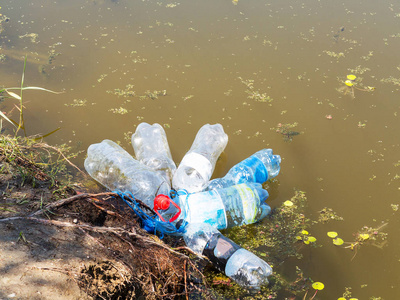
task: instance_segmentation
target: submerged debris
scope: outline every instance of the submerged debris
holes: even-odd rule
[[[285,142],[292,142],[292,141],[294,137],[301,134],[301,132],[292,130],[290,130],[298,125],[298,124],[299,123],[295,122],[291,124],[289,123],[285,124],[279,123],[278,124],[275,128],[271,128],[274,130],[278,133],[282,135]]]

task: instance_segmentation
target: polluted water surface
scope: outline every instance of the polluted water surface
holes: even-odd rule
[[[275,260],[277,249],[286,249],[286,259],[273,264],[273,271],[292,283],[298,278],[309,278],[307,288],[296,296],[318,299],[395,299],[400,293],[399,279],[400,275],[398,247],[399,243],[400,145],[399,137],[400,39],[400,4],[394,1],[241,1],[139,1],[117,0],[21,1],[10,0],[0,3],[0,83],[4,88],[20,86],[25,61],[24,86],[44,87],[59,94],[36,90],[24,90],[24,122],[26,135],[53,133],[44,138],[48,144],[67,144],[75,152],[82,152],[73,162],[82,169],[88,146],[105,139],[116,141],[132,155],[131,136],[141,122],[159,123],[167,134],[173,160],[177,165],[190,147],[199,128],[205,124],[221,123],[230,140],[216,165],[213,178],[222,177],[234,165],[262,148],[271,148],[282,157],[280,175],[264,184],[270,194],[267,204],[282,213],[265,218],[258,224],[226,230],[225,234],[244,248],[248,247],[268,262]],[[0,101],[0,111],[13,120],[19,118],[16,99],[6,98],[3,92]],[[292,249],[278,239],[291,227],[300,228],[289,237]],[[13,134],[16,128],[2,117],[2,133]],[[272,220],[278,227],[270,229]]]

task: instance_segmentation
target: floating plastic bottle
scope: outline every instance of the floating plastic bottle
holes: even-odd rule
[[[262,183],[277,176],[280,170],[281,157],[278,155],[273,155],[272,149],[264,149],[257,152],[239,163],[232,167],[224,177],[211,180],[205,190],[209,190],[227,187],[229,186],[246,182],[253,182]]]
[[[153,201],[156,195],[161,194],[168,194],[170,190],[170,186],[161,175],[157,174],[156,172],[133,158],[130,154],[117,144],[110,140],[103,140],[101,143],[93,144],[89,146],[84,164],[85,169],[90,175],[94,179],[107,188],[112,191],[117,190],[123,192],[131,192],[134,197],[144,202],[151,207],[153,207]]]
[[[225,148],[228,141],[228,137],[224,132],[222,125],[218,124],[213,125],[207,124],[200,128],[190,149],[184,156],[173,177],[172,185],[176,190],[185,189],[189,192],[197,192],[203,190],[206,186],[214,170],[217,159]]]
[[[263,260],[247,250],[243,248],[224,236],[215,228],[209,224],[191,223],[186,226],[183,236],[186,245],[196,253],[205,256],[210,259],[214,266],[219,270],[235,281],[240,285],[248,289],[259,290],[262,285],[268,284],[268,278],[272,273],[272,268]]]
[[[161,220],[180,222],[182,220],[189,223],[206,223],[218,229],[224,229],[242,225],[255,223],[268,215],[271,210],[269,206],[264,202],[268,196],[268,192],[262,188],[262,185],[257,183],[248,183],[210,191],[188,194],[183,191],[178,191],[178,196],[171,200],[166,199],[167,196],[157,196],[154,207]],[[173,202],[174,207],[179,207],[180,211],[173,209],[169,202]]]
[[[162,126],[156,123],[152,125],[142,122],[144,123],[139,124],[131,139],[135,154],[138,160],[162,175],[169,184],[171,185],[172,177],[176,169],[176,166],[172,158],[166,135]]]

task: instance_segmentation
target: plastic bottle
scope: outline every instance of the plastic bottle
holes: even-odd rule
[[[224,177],[211,180],[206,188],[208,190],[227,187],[229,186],[246,182],[253,182],[262,183],[277,176],[280,170],[281,157],[278,155],[273,155],[272,149],[264,149],[257,152],[239,163],[232,167]]]
[[[228,141],[228,137],[224,132],[222,125],[218,124],[213,125],[207,124],[200,128],[190,149],[184,156],[173,177],[172,185],[176,190],[185,189],[189,192],[197,192],[203,190],[206,186],[214,170],[217,159],[225,148]]]
[[[151,207],[153,207],[153,201],[156,195],[161,194],[168,194],[170,190],[170,186],[161,175],[158,174],[153,170],[136,160],[127,152],[117,144],[110,140],[104,140],[100,143],[90,145],[87,151],[87,157],[84,163],[84,167],[91,177],[112,191],[117,190],[123,192],[131,192],[134,197],[144,202]]]
[[[139,124],[131,139],[135,154],[137,159],[144,164],[153,169],[161,175],[162,175],[167,182],[171,184],[173,175],[176,169],[176,166],[172,158],[166,135],[166,134],[162,126],[156,123],[152,125],[144,122]]]
[[[225,237],[215,228],[209,224],[191,223],[186,226],[183,236],[185,242],[187,246],[199,255],[203,255],[210,259],[214,266],[219,270],[235,281],[240,285],[248,289],[259,290],[261,286],[268,283],[268,278],[272,273],[272,268],[263,260],[247,250],[241,247],[229,239]]]
[[[178,191],[178,196],[171,200],[167,200],[168,197],[159,195],[155,201],[157,203],[154,207],[161,220],[166,220],[170,222],[176,221],[176,223],[183,221],[190,223],[206,223],[218,229],[224,229],[242,225],[255,223],[265,217],[271,210],[269,206],[263,202],[268,198],[268,193],[259,183],[248,183],[233,186],[226,188],[203,192],[188,194],[183,191]],[[176,207],[174,210],[168,201],[172,203]]]

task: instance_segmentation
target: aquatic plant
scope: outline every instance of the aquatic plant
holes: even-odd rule
[[[337,246],[341,246],[346,249],[351,249],[349,250],[355,251],[355,253],[351,260],[353,260],[357,253],[359,248],[364,244],[368,242],[377,247],[382,248],[386,243],[387,234],[381,230],[388,224],[383,222],[380,226],[376,227],[363,226],[359,231],[354,234],[355,239],[351,242],[345,242],[342,238],[338,237],[338,233],[334,231],[327,232],[328,237],[332,238],[333,244]]]
[[[286,124],[278,123],[276,127],[272,128],[271,129],[278,133],[282,135],[285,142],[290,142],[293,140],[294,136],[300,135],[301,133],[302,132],[291,130],[299,124],[296,122],[293,123],[288,123]]]
[[[366,92],[370,92],[375,90],[375,87],[367,86],[364,88],[360,88],[356,86],[357,82],[356,81],[357,77],[355,75],[351,74],[349,75],[347,75],[347,80],[344,81],[344,85],[338,88],[337,90],[341,93],[345,95],[349,95],[350,97],[354,99],[355,97],[354,91],[355,89]],[[359,85],[361,82],[362,81],[358,81]]]
[[[23,90],[40,90],[56,94],[59,94],[63,92],[55,92],[44,88],[31,86],[29,87],[24,87],[24,83],[25,73],[26,68],[27,56],[25,56],[22,75],[20,87],[16,87],[4,88],[0,90],[0,95],[5,92],[12,98],[19,100],[19,121],[18,123],[11,119],[7,117],[4,113],[0,111],[0,116],[16,127],[15,136],[17,136],[20,129],[24,130],[24,136],[27,136],[24,122],[23,113],[24,108],[23,103]],[[40,137],[44,137],[57,131],[59,128],[48,133]],[[12,90],[19,90],[19,94],[14,93]]]

